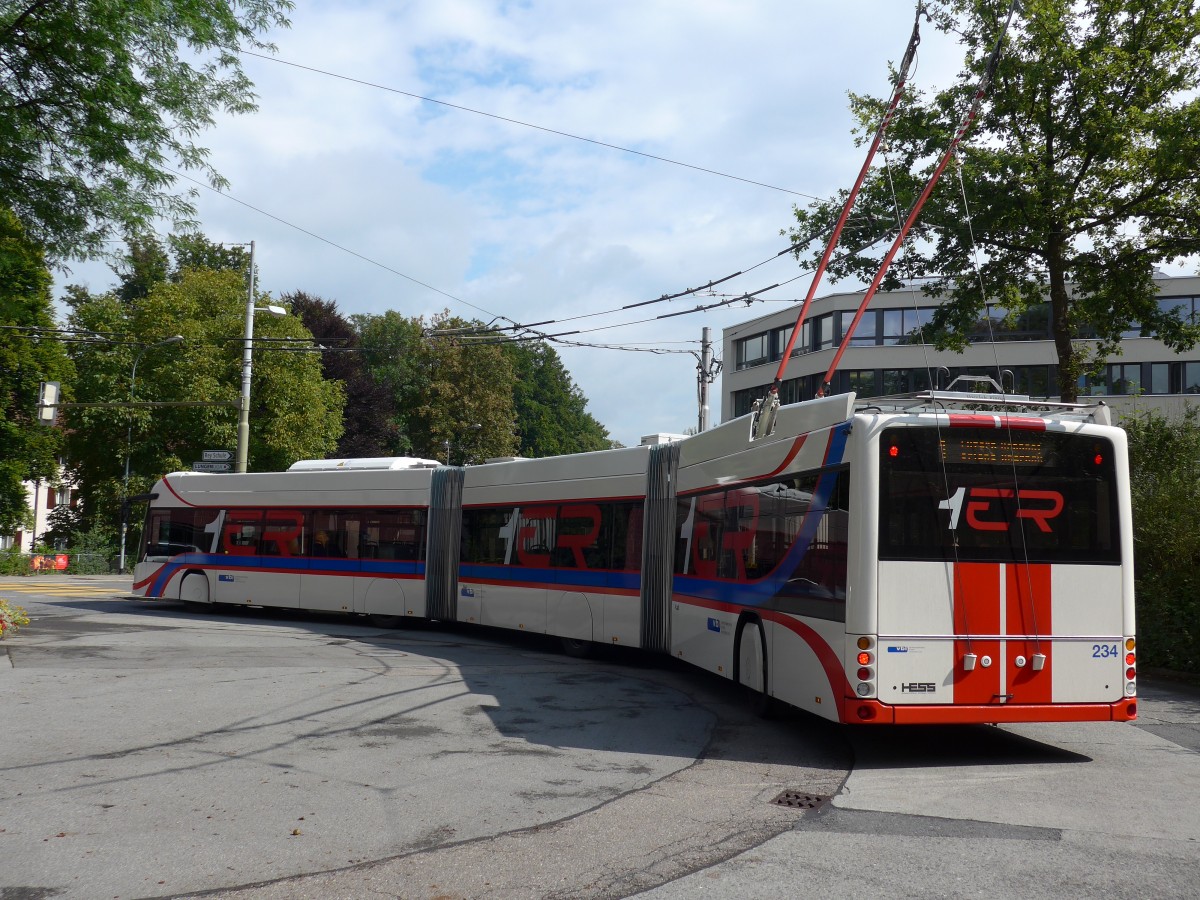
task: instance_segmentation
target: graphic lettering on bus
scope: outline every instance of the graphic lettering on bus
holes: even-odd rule
[[[1058,516],[1063,510],[1064,500],[1060,491],[1023,489],[1014,490],[1007,488],[959,487],[948,499],[940,502],[938,508],[951,510],[948,527],[951,531],[957,529],[966,498],[966,522],[971,528],[988,531],[1007,531],[1012,523],[1006,516],[1006,504],[992,504],[995,499],[1017,499],[1015,518],[1020,519],[1031,519],[1042,532],[1052,532],[1050,521]]]

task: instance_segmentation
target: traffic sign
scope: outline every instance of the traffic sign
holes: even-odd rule
[[[199,461],[192,464],[192,471],[201,472],[230,472],[233,464],[229,462],[221,462]]]
[[[206,450],[202,451],[202,460],[214,462],[221,461],[231,461],[233,458],[233,452],[229,450],[218,449],[216,450]]]

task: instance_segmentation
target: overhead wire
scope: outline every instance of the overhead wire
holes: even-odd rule
[[[452,103],[381,84],[360,79],[236,47],[241,54],[387,92],[539,131],[607,148],[661,162],[776,191],[819,201],[823,199],[813,195],[730,174],[713,169],[680,161],[595,139]]]

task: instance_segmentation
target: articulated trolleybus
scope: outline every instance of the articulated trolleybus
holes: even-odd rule
[[[772,432],[756,438],[749,416],[675,442],[547,459],[505,460],[461,468],[420,460],[305,461],[282,473],[168,475],[155,486],[134,580],[138,594],[196,604],[250,604],[370,615],[385,625],[413,616],[560,636],[569,651],[584,652],[592,642],[626,645],[672,655],[744,685],[758,706],[780,701],[845,724],[1129,720],[1137,715],[1131,522],[1126,441],[1104,407],[1036,403],[1010,396],[928,392],[865,402],[848,393],[779,408]]]

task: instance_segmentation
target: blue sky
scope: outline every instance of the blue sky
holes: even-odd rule
[[[262,288],[276,293],[299,290],[337,301],[344,314],[396,311],[429,316],[447,307],[458,315],[531,322],[613,310],[745,270],[783,250],[793,204],[849,186],[863,158],[852,139],[846,92],[887,93],[888,63],[902,55],[916,8],[906,0],[850,0],[837,4],[772,0],[617,0],[613,2],[458,0],[298,2],[290,29],[274,35],[278,61],[244,59],[259,96],[259,113],[221,120],[201,137],[216,168],[232,182],[226,197],[201,189],[198,204],[203,231],[214,241],[255,241]],[[576,339],[685,352],[662,355],[587,348],[558,348],[598,419],[625,445],[651,432],[682,431],[696,422],[695,358],[702,327],[720,329],[804,296],[807,278],[765,295],[765,302],[636,325],[629,321],[713,301],[694,299],[582,320],[570,327],[615,326]],[[760,187],[306,71],[285,62],[314,68],[718,171],[796,192]],[[954,40],[926,25],[914,83],[926,92],[951,83],[962,56]],[[798,275],[798,264],[787,255],[721,287],[735,294],[758,289]],[[460,299],[456,302],[241,205],[250,205]],[[64,280],[103,290],[113,281],[104,267],[88,264]]]

